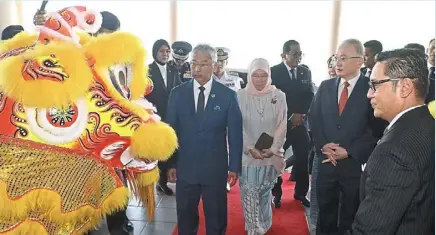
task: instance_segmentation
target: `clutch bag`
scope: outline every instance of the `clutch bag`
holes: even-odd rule
[[[264,132],[264,133],[261,134],[257,141],[255,145],[255,148],[260,151],[262,151],[264,149],[268,149],[272,146],[274,138],[273,137],[269,135]]]

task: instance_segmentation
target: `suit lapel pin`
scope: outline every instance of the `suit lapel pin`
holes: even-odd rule
[[[211,96],[210,94],[211,98],[215,98],[215,94],[211,94]]]

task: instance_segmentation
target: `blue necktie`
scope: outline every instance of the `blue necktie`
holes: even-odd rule
[[[202,117],[204,113],[205,103],[205,97],[204,92],[205,88],[202,86],[199,87],[200,91],[198,98],[197,107],[197,113],[196,113],[198,117]]]

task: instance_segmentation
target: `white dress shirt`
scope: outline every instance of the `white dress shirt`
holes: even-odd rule
[[[159,69],[163,79],[165,86],[166,88],[167,86],[167,67],[165,63],[165,65],[161,65],[158,63],[156,63]]]
[[[357,76],[349,80],[348,81],[349,84],[348,89],[348,98],[349,98],[359,78],[361,74],[359,73]],[[338,103],[339,103],[342,92],[344,88],[344,84],[346,80],[342,78],[341,79],[338,89]]]
[[[210,93],[212,87],[213,79],[212,77],[205,85],[202,86],[206,89],[204,91],[205,101],[204,103],[205,107],[203,108],[206,108],[207,103]],[[197,110],[197,107],[198,99],[200,91],[199,87],[201,86],[194,78],[193,81],[193,87],[195,106],[195,110]]]
[[[393,125],[401,116],[410,111],[416,108],[423,106],[424,105],[417,105],[419,106],[414,106],[402,111],[403,112],[401,112],[394,117],[387,127],[386,130],[389,130]]]
[[[283,62],[286,67],[288,72],[291,79],[293,78],[293,79],[297,80],[297,67],[293,68],[294,69],[293,72],[293,76],[291,75],[291,71],[289,70],[293,69],[287,65],[286,62]]]
[[[370,73],[373,71],[371,69],[367,68],[366,71],[365,76],[369,78],[370,78]]]
[[[404,110],[395,116],[386,128],[385,132],[390,129],[393,125],[401,116],[410,111],[416,108],[423,106],[424,105],[417,105],[419,106],[414,106],[409,108],[405,110]],[[363,172],[366,166],[366,164],[363,164],[362,166],[362,170]]]

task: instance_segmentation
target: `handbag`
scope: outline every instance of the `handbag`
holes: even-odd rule
[[[262,151],[264,149],[268,149],[272,146],[274,138],[273,137],[269,135],[264,132],[264,133],[261,134],[257,141],[255,145],[255,148],[260,151]]]

